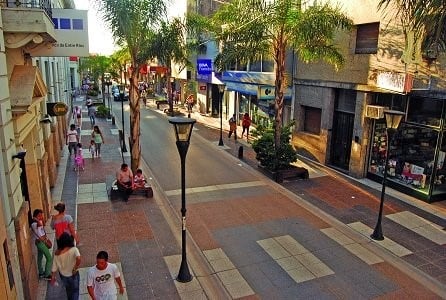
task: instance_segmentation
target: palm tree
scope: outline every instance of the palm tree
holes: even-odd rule
[[[349,29],[352,25],[352,21],[342,13],[339,7],[332,7],[327,4],[315,4],[304,8],[301,0],[279,0],[273,1],[255,0],[234,0],[229,3],[222,4],[215,14],[210,17],[210,28],[213,32],[217,41],[222,44],[221,51],[216,60],[215,64],[222,69],[226,66],[230,66],[259,60],[266,57],[272,57],[275,67],[275,107],[274,140],[276,151],[280,145],[282,122],[282,115],[284,96],[284,90],[287,84],[285,75],[285,56],[287,50],[294,49],[301,60],[307,62],[322,60],[332,65],[337,69],[341,66],[344,60],[342,55],[334,45],[335,32],[339,29]]]
[[[111,63],[110,58],[105,56],[99,55],[93,55],[82,59],[79,68],[80,71],[88,71],[92,76],[96,83],[100,78],[101,82],[101,87],[103,102],[105,105],[105,97],[104,90],[105,92],[104,79],[104,74],[110,69]]]
[[[170,20],[161,22],[161,25],[157,31],[150,46],[151,47],[149,51],[154,54],[160,63],[166,66],[168,70],[166,76],[169,81],[171,75],[171,65],[174,61],[181,69],[192,65],[188,59],[189,53],[189,47],[186,43],[185,32],[186,28],[181,19],[177,18],[174,18]],[[169,99],[169,111],[172,115],[173,111],[172,85],[167,81],[167,91]]]
[[[378,8],[388,12],[386,13],[393,14],[402,23],[404,32],[406,36],[406,47],[408,46],[407,41],[407,34],[413,34],[415,39],[422,38],[421,46],[424,53],[428,58],[436,58],[439,51],[446,51],[446,2],[442,0],[379,0]]]
[[[138,91],[138,71],[142,65],[154,56],[149,50],[149,46],[154,35],[154,29],[160,25],[160,21],[166,17],[166,6],[164,0],[95,0],[104,20],[108,25],[117,44],[123,47],[127,47],[129,52],[132,69],[130,76],[129,103],[130,107],[130,137],[131,159],[131,167],[134,172],[139,166],[141,153],[140,146],[140,111]]]

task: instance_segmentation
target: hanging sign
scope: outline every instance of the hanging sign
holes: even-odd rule
[[[51,116],[62,116],[66,115],[68,111],[68,107],[65,103],[61,102],[58,102],[54,103],[47,103],[47,113]]]

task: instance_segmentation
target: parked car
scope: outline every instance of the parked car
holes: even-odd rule
[[[119,88],[114,86],[113,88],[112,86],[112,92],[114,99],[114,101],[128,101],[129,99],[129,93],[127,89],[124,90],[123,95],[120,95],[120,93]]]

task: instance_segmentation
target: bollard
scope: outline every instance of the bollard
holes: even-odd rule
[[[243,159],[243,146],[240,146],[238,150],[238,157],[239,159]]]
[[[112,125],[115,125],[115,116],[112,116]]]

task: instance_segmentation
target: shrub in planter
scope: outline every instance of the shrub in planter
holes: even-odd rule
[[[88,96],[94,96],[92,97],[98,96],[98,91],[94,90],[88,90],[87,93]]]
[[[98,107],[97,105],[96,116],[99,117],[104,117],[102,118],[108,117],[110,113],[110,109],[108,108],[104,105],[99,105]]]
[[[297,154],[296,152],[290,143],[291,135],[291,128],[294,124],[294,122],[282,127],[281,136],[281,143],[276,151],[274,144],[274,128],[267,128],[260,126],[253,132],[253,136],[258,136],[258,138],[253,142],[252,147],[256,154],[256,158],[265,169],[272,171],[277,171],[291,168],[291,163],[297,160]]]

